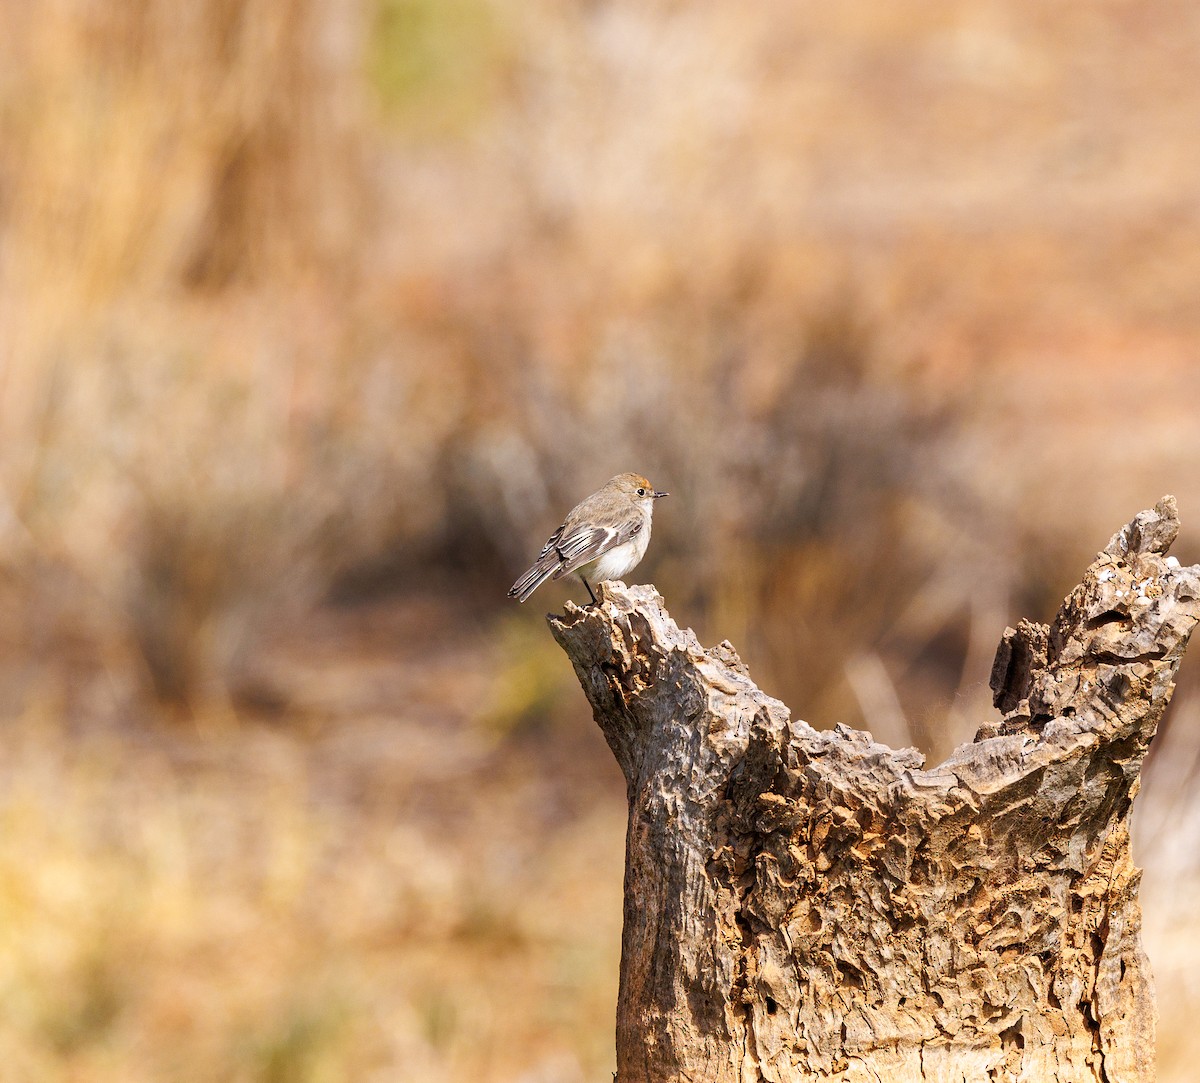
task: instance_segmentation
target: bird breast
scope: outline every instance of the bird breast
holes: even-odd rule
[[[615,547],[602,555],[594,565],[594,576],[597,581],[619,579],[633,569],[642,559],[649,543],[651,531],[649,519],[643,529],[627,541]]]

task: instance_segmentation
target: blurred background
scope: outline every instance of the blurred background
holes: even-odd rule
[[[568,508],[618,470],[638,470],[673,495],[658,507],[650,555],[630,578],[657,583],[676,619],[710,643],[729,637],[762,687],[818,727],[842,721],[940,758],[992,714],[986,676],[1005,623],[1047,618],[1112,532],[1168,491],[1180,498],[1182,561],[1200,560],[1200,80],[1200,12],[1190,2],[826,4],[581,0],[0,0],[0,1062],[9,1081],[459,1081],[557,1083],[610,1079],[619,944],[624,785],[542,616],[582,590],[552,583],[521,607],[503,596]],[[1148,949],[1159,984],[1161,1078],[1191,1080],[1200,1048],[1200,663],[1190,660],[1147,771],[1136,824]]]

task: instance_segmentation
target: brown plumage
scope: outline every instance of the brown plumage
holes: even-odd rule
[[[510,588],[508,595],[523,602],[546,580],[578,572],[594,604],[596,598],[582,569],[595,562],[595,581],[618,578],[633,569],[643,557],[650,538],[654,500],[669,494],[656,491],[644,476],[625,472],[615,477],[572,509],[544,546],[537,560]]]

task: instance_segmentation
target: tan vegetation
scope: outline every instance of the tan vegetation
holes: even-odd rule
[[[1179,495],[1186,560],[1200,550],[1194,350],[1200,325],[1194,53],[1200,30],[1188,6],[888,5],[818,6],[478,0],[199,0],[195,4],[0,0],[0,981],[0,1059],[24,1079],[597,1079],[610,1065],[620,861],[620,785],[536,611],[504,608],[503,589],[564,509],[617,469],[640,469],[672,491],[642,568],[706,642],[730,637],[768,691],[814,722],[845,720],[941,752],[977,727],[994,638],[1013,613],[1049,614],[1097,535],[1168,490]],[[1161,981],[1163,1078],[1194,1063],[1194,922],[1196,706],[1188,669],[1143,798],[1148,940]]]

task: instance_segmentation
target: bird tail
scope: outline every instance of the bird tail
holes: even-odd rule
[[[562,565],[557,553],[552,552],[541,558],[516,581],[508,592],[508,597],[515,597],[522,603],[543,583],[552,576]]]

